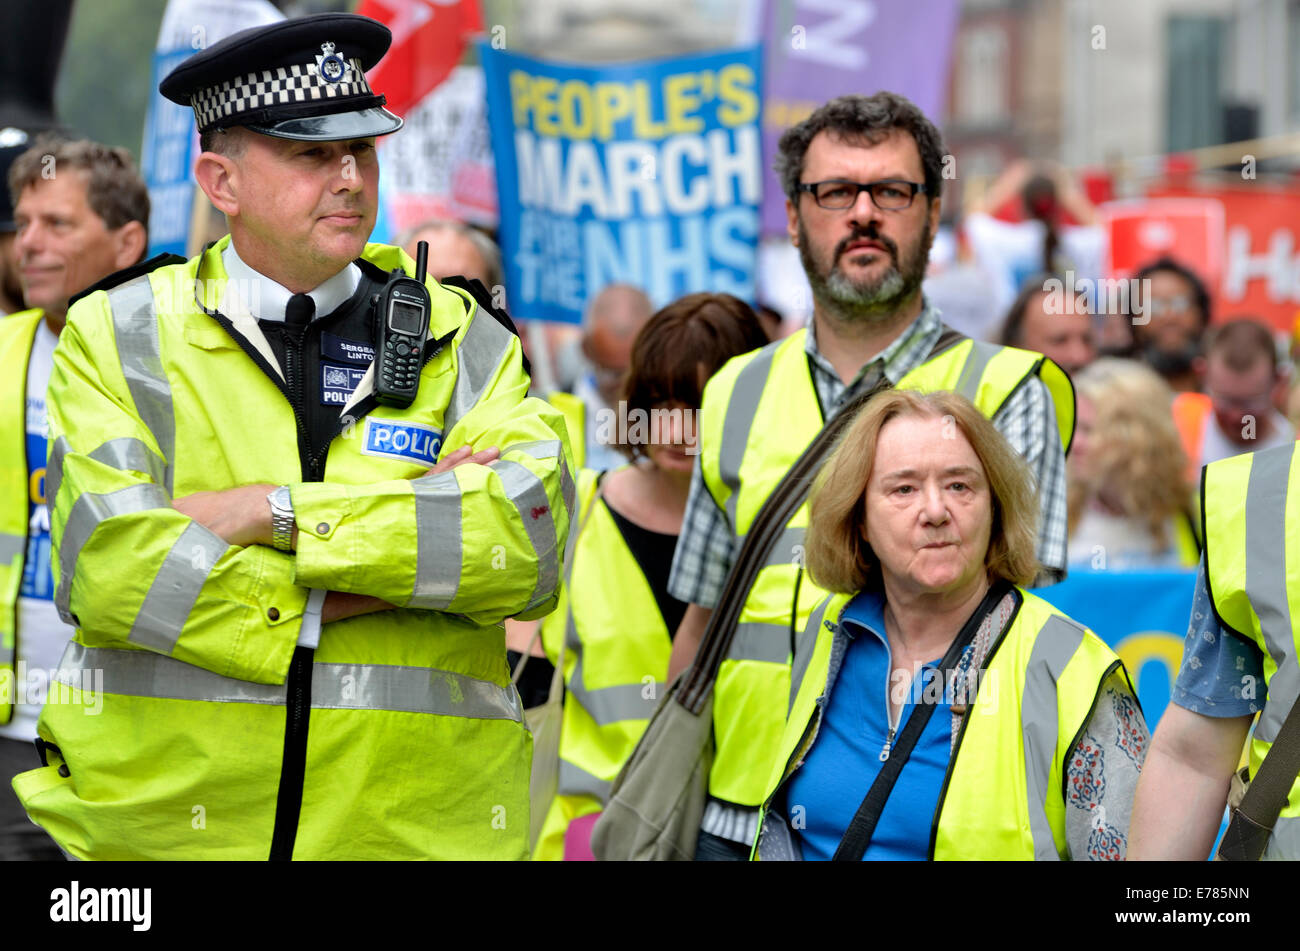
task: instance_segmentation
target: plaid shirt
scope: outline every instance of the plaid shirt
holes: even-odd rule
[[[1035,583],[1043,586],[1064,579],[1067,554],[1066,468],[1052,398],[1042,381],[1035,376],[1015,392],[992,421],[1029,465],[1038,487],[1041,506],[1037,551],[1043,569]],[[670,575],[669,592],[678,599],[709,608],[715,607],[739,545],[725,514],[705,486],[697,456],[684,520]],[[824,418],[864,389],[875,385],[881,373],[893,384],[924,362],[943,330],[939,312],[926,301],[921,314],[894,342],[861,369],[851,383],[845,385],[827,359],[817,350],[814,331],[808,330],[805,347]]]

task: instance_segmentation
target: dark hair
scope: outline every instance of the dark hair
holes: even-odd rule
[[[1199,276],[1170,256],[1162,256],[1139,269],[1134,276],[1138,281],[1146,280],[1154,273],[1164,271],[1176,274],[1182,278],[1192,287],[1194,301],[1201,316],[1201,330],[1207,328],[1210,322],[1210,297],[1205,285]]]
[[[679,402],[691,409],[699,409],[705,382],[731,358],[767,345],[769,340],[753,309],[745,302],[729,294],[715,293],[694,293],[680,298],[653,314],[635,337],[622,393],[628,413],[638,409],[647,414],[655,408],[669,402]],[[618,448],[634,459],[642,447],[622,445]]]
[[[916,143],[924,171],[927,199],[931,203],[940,197],[942,185],[942,164],[945,150],[939,130],[909,99],[895,93],[880,91],[871,96],[845,95],[829,101],[812,113],[807,119],[788,129],[780,138],[774,168],[787,196],[797,205],[805,154],[812,140],[819,132],[829,130],[848,142],[864,141],[872,145],[879,143],[891,129],[900,129],[910,134]]]
[[[147,231],[150,212],[150,201],[146,185],[137,173],[130,154],[125,148],[109,146],[85,139],[75,140],[43,135],[30,148],[15,159],[9,171],[8,182],[12,203],[16,205],[21,192],[41,180],[70,169],[86,174],[87,204],[109,230],[115,230],[132,221],[139,221]]]
[[[1248,372],[1260,359],[1268,360],[1272,372],[1276,373],[1278,360],[1277,348],[1271,329],[1260,321],[1250,318],[1238,318],[1217,326],[1209,335],[1206,351],[1207,358],[1218,354],[1230,369],[1238,373]]]
[[[200,133],[199,144],[201,152],[212,152],[232,158],[239,158],[245,150],[247,141],[239,130],[243,127],[232,127],[223,129],[209,129]]]
[[[1004,346],[1022,347],[1023,327],[1030,303],[1036,296],[1052,292],[1045,286],[1049,280],[1059,281],[1064,289],[1078,296],[1083,292],[1068,288],[1065,277],[1059,274],[1045,272],[1028,279],[1023,283],[1004,320],[997,342]]]
[[[1028,219],[1042,222],[1045,232],[1041,266],[1045,271],[1054,271],[1058,265],[1055,260],[1059,244],[1059,237],[1056,229],[1055,220],[1057,213],[1057,191],[1055,183],[1047,176],[1039,174],[1030,178],[1022,188],[1021,197],[1024,213]]]

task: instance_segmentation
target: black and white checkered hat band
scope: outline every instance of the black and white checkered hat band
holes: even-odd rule
[[[328,99],[372,95],[359,59],[349,59],[349,78],[333,83],[320,77],[316,63],[262,70],[201,91],[191,99],[198,129],[202,130],[224,119],[251,110],[297,103],[324,101]]]

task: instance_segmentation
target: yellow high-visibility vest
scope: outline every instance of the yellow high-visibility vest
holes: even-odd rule
[[[1117,670],[1128,676],[1116,654],[1093,633],[1021,587],[1013,589],[1020,602],[1002,637],[992,646],[974,703],[965,715],[948,768],[932,828],[929,854],[932,859],[1049,860],[1067,858],[1065,782],[1070,756],[1091,715],[1106,679]],[[792,831],[781,813],[780,795],[815,741],[824,708],[817,701],[827,690],[832,651],[844,609],[853,596],[840,594],[826,599],[813,614],[806,634],[810,649],[799,661],[796,690],[781,739],[775,770],[769,775],[755,851],[758,858],[795,854]]]
[[[1300,693],[1300,489],[1300,454],[1295,443],[1232,457],[1208,465],[1203,469],[1201,505],[1203,516],[1207,590],[1216,616],[1224,627],[1258,648],[1263,656],[1264,685],[1243,677],[1241,697],[1257,699],[1260,710],[1249,749],[1249,774],[1254,777]],[[1300,783],[1298,779],[1281,811],[1264,855],[1266,859],[1300,857]]]
[[[17,649],[17,612],[27,547],[30,516],[29,505],[32,490],[29,486],[24,407],[26,400],[27,372],[36,333],[43,318],[43,310],[33,309],[0,318],[0,408],[5,413],[6,425],[0,427],[0,725],[12,720],[17,693],[14,668]]]
[[[564,699],[557,792],[533,855],[537,859],[562,859],[565,831],[574,819],[600,811],[608,799],[610,786],[643,733],[664,691],[672,640],[650,585],[603,501],[591,504],[597,488],[597,472],[583,469],[578,480],[578,513],[593,508],[575,545],[571,575],[555,612],[543,621],[542,640],[552,664],[558,661],[562,638],[567,638]]]
[[[804,534],[809,514],[806,502],[794,514],[755,581],[742,610],[728,657],[723,661],[715,684],[713,710],[716,751],[710,777],[710,796],[754,808],[762,802],[765,781],[780,736],[787,698],[793,633],[801,630],[813,608],[827,595],[802,574]],[[759,350],[733,359],[706,385],[701,412],[701,471],[708,490],[726,515],[737,539],[743,539],[763,503],[825,423],[807,362],[804,330]],[[1073,388],[1064,372],[1040,354],[962,338],[956,344],[931,357],[900,380],[899,387],[923,391],[953,390],[968,398],[991,419],[1019,387],[1036,374],[1046,385],[1053,398],[1063,447],[1068,447],[1073,430]]]
[[[273,839],[290,842],[292,858],[526,858],[531,740],[507,669],[503,617],[543,614],[553,606],[575,489],[563,422],[546,402],[527,398],[519,340],[468,293],[431,280],[431,338],[453,336],[422,366],[417,400],[406,408],[378,406],[364,378],[325,456],[322,481],[305,481],[294,406],[195,295],[217,308],[225,282],[222,241],[185,264],[170,265],[75,303],[55,353],[49,403],[51,457],[48,477],[57,608],[77,629],[38,723],[50,764],[15,777],[14,786],[29,815],[74,857],[104,859],[267,859]],[[296,552],[233,546],[172,508],[172,498],[255,483],[289,484],[298,533]],[[375,595],[398,608],[324,624],[315,653],[296,647],[310,588]],[[500,447],[500,460],[428,476],[429,463],[394,451],[432,434],[440,439],[439,457],[464,445]],[[414,265],[399,249],[368,244],[361,259],[383,272]],[[305,738],[298,760],[286,748],[290,730]]]

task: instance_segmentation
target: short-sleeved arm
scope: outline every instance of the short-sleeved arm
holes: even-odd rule
[[[1203,555],[1200,564],[1181,666],[1171,692],[1171,701],[1193,712],[1209,717],[1228,718],[1254,715],[1262,708],[1264,695],[1263,656],[1258,649],[1225,629],[1219,624],[1211,605],[1205,575],[1205,564]]]

